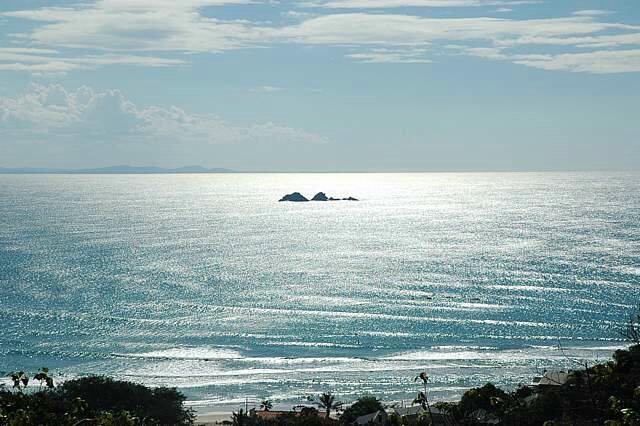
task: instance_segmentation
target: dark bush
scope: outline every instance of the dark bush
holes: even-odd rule
[[[169,388],[151,389],[142,385],[100,377],[92,376],[66,382],[62,385],[54,388],[47,387],[36,392],[30,392],[22,387],[17,387],[13,390],[0,387],[0,425],[44,425],[73,425],[83,420],[88,424],[103,426],[118,425],[189,425],[193,423],[194,416],[192,411],[184,407],[185,397],[175,389]]]
[[[72,400],[76,398],[80,398],[85,401],[89,407],[89,414],[96,415],[103,411],[111,411],[115,412],[126,411],[139,418],[144,419],[146,424],[152,422],[164,425],[189,424],[193,421],[193,414],[190,410],[183,408],[186,397],[174,388],[160,388],[152,389],[139,384],[123,381],[118,381],[104,376],[90,376],[65,382],[60,389],[66,400]]]
[[[353,423],[356,419],[358,417],[372,413],[384,409],[380,401],[376,397],[372,396],[363,396],[354,403],[344,411],[340,419],[343,424],[349,424]]]

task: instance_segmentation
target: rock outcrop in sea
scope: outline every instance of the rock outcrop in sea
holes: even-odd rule
[[[295,193],[288,194],[283,197],[279,200],[281,202],[286,201],[297,202],[320,201],[360,201],[355,198],[350,196],[345,198],[340,198],[328,197],[324,192],[320,192],[315,195],[311,200],[308,199],[299,192],[293,192]]]
[[[319,192],[310,200],[313,201],[328,201],[329,199],[324,192]]]
[[[309,201],[308,199],[298,192],[293,192],[295,193],[288,194],[283,197],[279,200],[281,202],[285,201],[298,202],[305,202]]]

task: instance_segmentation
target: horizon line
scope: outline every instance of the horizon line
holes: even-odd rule
[[[218,167],[205,168],[201,166],[202,170],[181,170],[192,166],[183,166],[172,168],[166,168],[158,166],[107,166],[92,168],[60,168],[38,167],[0,167],[0,174],[49,174],[70,175],[77,174],[92,175],[175,174],[386,174],[457,173],[569,173],[640,172],[640,168],[614,169],[602,169],[598,168],[590,169],[494,169],[418,169],[400,170],[396,169],[388,170],[267,170],[241,170]],[[133,170],[118,170],[117,167],[127,167]]]

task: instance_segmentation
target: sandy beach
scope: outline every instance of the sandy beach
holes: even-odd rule
[[[232,412],[210,412],[206,413],[198,413],[196,417],[195,426],[211,426],[225,424],[224,422],[231,422],[232,418]]]

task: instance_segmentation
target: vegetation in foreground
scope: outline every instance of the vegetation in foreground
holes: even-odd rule
[[[185,396],[173,388],[161,388],[151,389],[142,385],[124,381],[117,381],[103,376],[92,376],[67,381],[56,387],[46,368],[44,368],[31,378],[23,372],[12,373],[13,389],[0,388],[0,425],[19,426],[43,425],[70,426],[91,425],[108,426],[167,425],[192,425],[194,420],[194,413],[184,406]],[[25,389],[30,381],[36,381],[40,384],[38,391],[32,392]]]
[[[465,392],[460,401],[455,403],[437,403],[429,407],[425,392],[420,392],[414,403],[425,408],[417,418],[405,419],[393,414],[381,422],[371,424],[396,426],[409,425],[497,425],[554,426],[575,425],[640,426],[640,345],[634,345],[628,349],[615,351],[612,361],[569,372],[566,383],[555,386],[522,387],[512,392],[506,392],[489,383]],[[338,419],[319,418],[315,410],[299,415],[287,414],[274,419],[265,419],[249,416],[243,412],[235,413],[233,425],[245,426],[352,425],[358,417],[384,409],[382,403],[373,396],[365,396],[346,409]],[[438,416],[430,413],[437,412]]]
[[[570,372],[566,383],[556,386],[522,387],[512,392],[503,391],[490,383],[465,392],[459,402],[428,404],[425,391],[421,391],[413,403],[426,408],[418,417],[408,419],[392,414],[379,423],[373,424],[394,426],[411,425],[480,425],[487,424],[535,426],[594,425],[617,426],[640,426],[640,343],[625,350],[616,350],[611,361]],[[151,389],[142,385],[95,376],[71,380],[56,387],[45,368],[31,378],[21,372],[12,374],[14,389],[0,388],[0,425],[20,426],[39,425],[89,425],[112,426],[163,425],[193,425],[195,416],[193,412],[184,406],[185,396],[173,388]],[[263,418],[242,412],[234,413],[233,424],[239,426],[325,426],[352,425],[358,417],[384,410],[383,403],[373,396],[364,396],[344,410],[337,419],[325,417],[327,413],[334,412],[341,405],[332,394],[322,394],[316,402],[319,410],[308,406],[297,412],[284,413],[276,418]],[[24,389],[31,379],[40,383],[39,391],[28,392]],[[264,400],[261,409],[266,412],[271,409],[271,402]],[[446,414],[433,417],[432,411]]]
[[[429,378],[425,372],[416,377],[424,387],[413,402],[424,409],[413,418],[391,414],[376,418],[369,424],[394,426],[451,425],[482,425],[567,426],[571,425],[640,426],[640,313],[629,322],[622,335],[634,344],[628,349],[615,351],[611,361],[571,371],[562,382],[543,386],[523,386],[512,392],[503,391],[491,383],[466,391],[459,402],[429,404],[427,396]],[[192,425],[195,414],[184,406],[185,396],[173,388],[151,389],[142,385],[95,376],[68,381],[56,387],[47,369],[43,368],[31,378],[22,372],[12,373],[13,389],[0,387],[0,425],[20,426],[41,425],[89,425],[112,426],[163,425]],[[233,424],[237,426],[326,426],[353,425],[362,416],[384,411],[384,405],[374,396],[364,396],[344,410],[337,420],[328,416],[342,405],[331,393],[324,393],[314,402],[322,412],[310,406],[274,417],[249,415],[241,410],[233,415]],[[26,393],[25,389],[31,380],[39,382],[39,391]],[[273,404],[266,399],[260,406],[265,413],[271,410]]]

